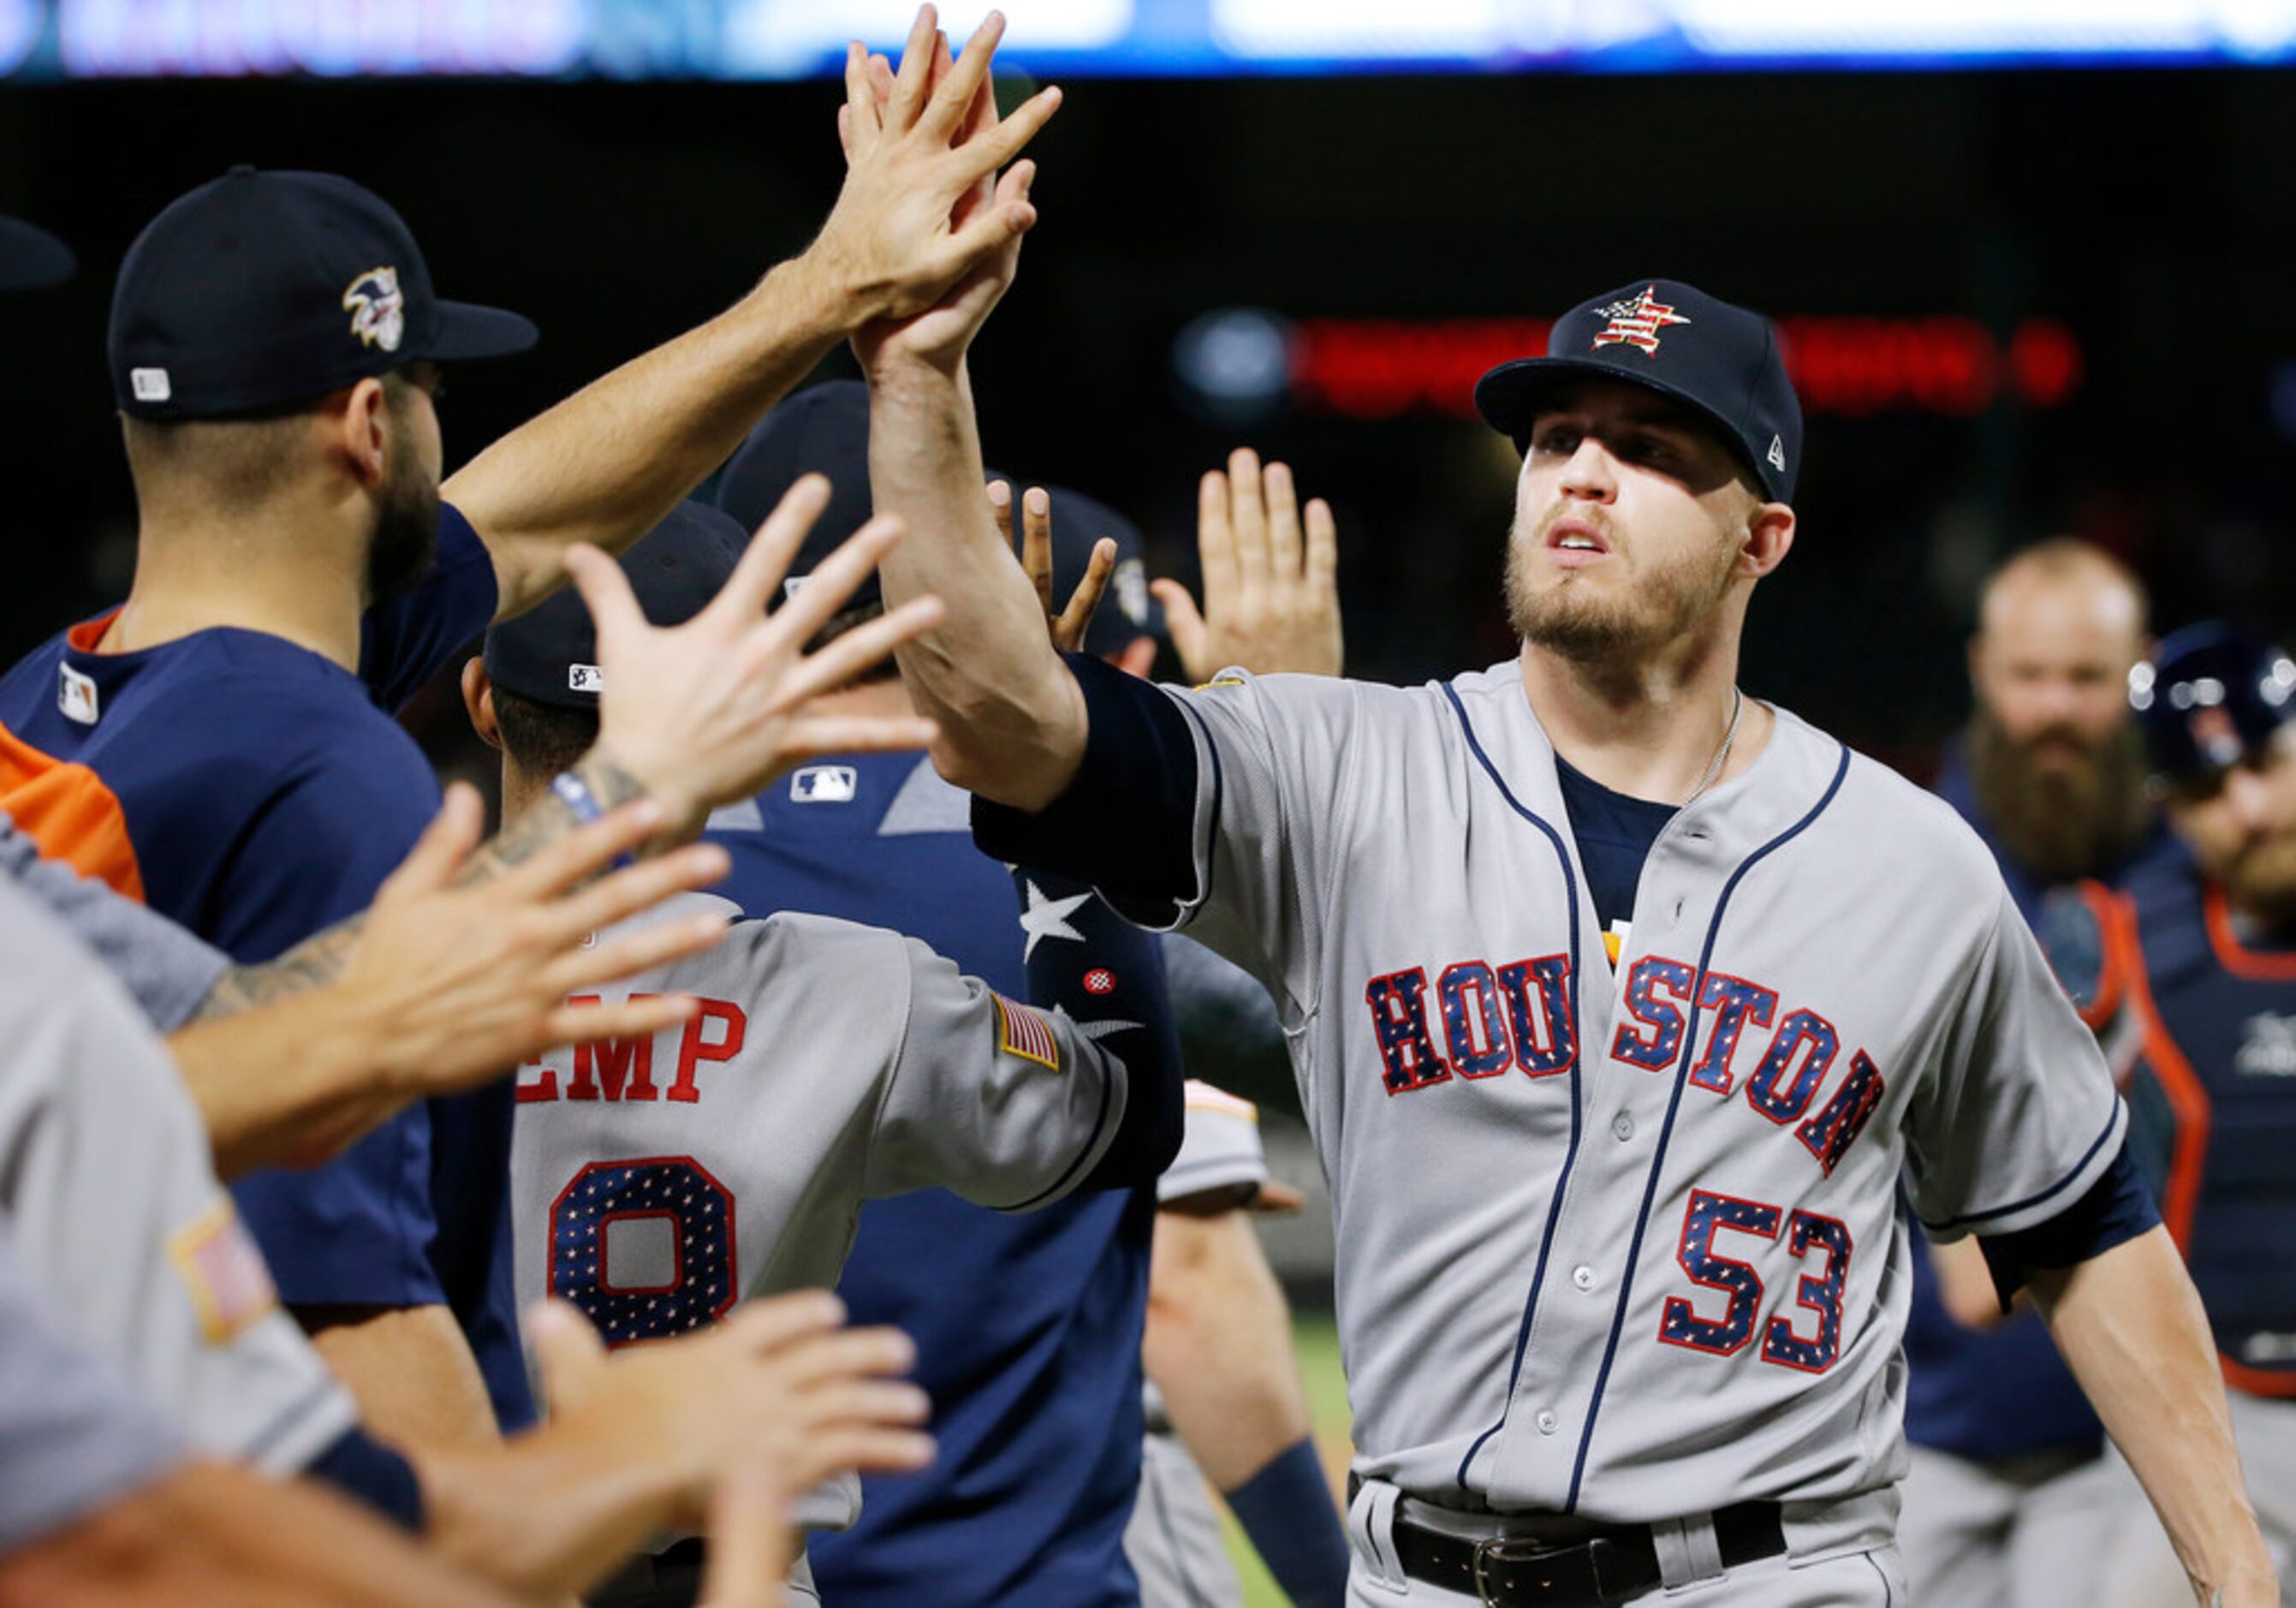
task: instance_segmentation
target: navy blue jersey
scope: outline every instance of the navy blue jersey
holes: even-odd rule
[[[2296,1219],[2296,945],[2283,934],[2276,944],[2241,931],[2222,890],[2186,864],[2167,863],[2132,876],[2119,907],[2111,946],[2115,972],[2143,1028],[2142,1047],[2130,1079],[2131,1145],[2159,1200],[2207,1311],[2229,1383],[2264,1396],[2296,1397],[2296,1273],[2286,1250]]]
[[[437,569],[422,587],[368,611],[358,674],[269,633],[219,627],[133,653],[96,652],[110,614],[72,628],[36,649],[0,679],[0,721],[15,737],[0,775],[0,801],[49,853],[99,875],[246,964],[271,959],[325,926],[365,909],[437,812],[440,790],[424,755],[389,713],[487,627],[496,607],[496,575],[487,549],[458,512],[441,508]],[[408,1109],[322,1169],[257,1173],[234,1190],[290,1305],[449,1306],[469,1337],[505,1429],[533,1418],[512,1302],[507,1189],[512,1092],[507,1079],[488,1089]]]
[[[896,1324],[917,1341],[917,1378],[935,1400],[936,1463],[919,1474],[865,1480],[862,1514],[853,1530],[812,1536],[808,1555],[824,1601],[846,1608],[1110,1608],[1139,1601],[1120,1541],[1138,1480],[1142,1425],[1140,1349],[1154,1205],[1148,1190],[1078,1196],[1025,1216],[999,1216],[936,1190],[866,1204],[840,1288],[856,1322]],[[1002,865],[972,847],[967,800],[916,755],[847,757],[800,769],[750,804],[719,812],[707,835],[730,850],[734,869],[719,890],[753,916],[793,909],[887,927],[917,939],[1004,993],[1027,992],[1029,946],[1056,942],[1073,890],[1045,884],[1025,896]]]
[[[2038,1453],[2102,1448],[2103,1429],[2038,1316],[2026,1309],[1992,1331],[1974,1332],[1954,1321],[1942,1304],[1931,1258],[1925,1253],[1914,1258],[1915,1276],[1905,1345],[1909,1366],[1906,1429],[1912,1442],[1979,1461],[1999,1461]],[[1976,802],[1971,779],[1956,747],[1935,783],[1935,791],[1958,811],[1993,850],[2006,885],[2029,924],[2036,924],[2051,887],[2004,849]],[[2115,881],[2134,867],[2175,854],[2165,828],[2156,822],[2127,862],[2106,870]]]

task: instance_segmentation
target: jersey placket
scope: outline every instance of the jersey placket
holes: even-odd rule
[[[1620,1024],[1628,1020],[1625,993],[1634,964],[1652,953],[1702,949],[1717,893],[1729,868],[1713,850],[1713,833],[1686,811],[1669,823],[1652,845],[1637,885],[1634,915],[1614,971],[1610,969],[1587,893],[1582,898],[1581,976],[1611,975],[1608,991],[1582,990],[1578,1042],[1584,1138],[1559,1206],[1545,1288],[1541,1290],[1493,1467],[1488,1496],[1496,1505],[1572,1511],[1610,1367],[1604,1365],[1632,1284],[1628,1256],[1637,1222],[1620,1220],[1622,1208],[1642,1209],[1665,1128],[1677,1055],[1663,1076],[1617,1060],[1611,1052]],[[1686,1006],[1685,1037],[1693,1042],[1702,1021]],[[1570,852],[1583,890],[1585,881],[1574,841]],[[1644,1234],[1644,1259],[1652,1254]]]

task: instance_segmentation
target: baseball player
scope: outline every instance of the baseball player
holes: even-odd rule
[[[2093,1604],[2103,1587],[2110,1535],[2124,1479],[2104,1456],[2103,1429],[2033,1312],[2002,1313],[1980,1252],[1968,1243],[1917,1249],[1906,1337],[1909,1456],[1898,1533],[1916,1601],[2041,1608]],[[2062,537],[2024,549],[1986,580],[1969,656],[1975,712],[1934,786],[1990,848],[2021,912],[2055,962],[2070,959],[2062,940],[2080,878],[2117,885],[2136,868],[2173,851],[2166,829],[2144,796],[2142,763],[2127,710],[2126,677],[2144,649],[2146,597],[2125,566],[2089,544]]]
[[[1907,1235],[1894,1211],[1900,1177],[1933,1235],[1981,1234],[2007,1287],[2026,1286],[2159,1506],[2198,1586],[2251,1605],[2276,1598],[2191,1286],[2124,1153],[2125,1115],[2104,1067],[1978,841],[1947,808],[1734,685],[1746,603],[1793,544],[1800,414],[1767,321],[1674,281],[1645,279],[1582,303],[1554,324],[1547,355],[1501,366],[1478,385],[1481,412],[1525,448],[1506,585],[1521,657],[1420,689],[1232,673],[1192,693],[1152,687],[1054,652],[1021,629],[1036,600],[966,489],[981,472],[963,358],[1018,260],[927,314],[856,338],[872,390],[872,491],[913,533],[882,573],[889,599],[934,591],[948,615],[899,658],[918,705],[941,722],[935,764],[979,795],[975,834],[988,852],[1086,876],[1136,919],[1187,926],[1260,977],[1292,1033],[1300,1096],[1333,1191],[1339,1331],[1355,1409],[1354,1602],[1599,1603],[1698,1585],[1713,1602],[1886,1604],[1904,1588],[1893,1546]],[[864,90],[849,110],[857,151],[906,120]]]
[[[2171,633],[2128,677],[2131,702],[2169,825],[2188,856],[2161,859],[2138,873],[2106,904],[2109,964],[2104,991],[2133,1021],[2138,1039],[2128,1084],[2136,1148],[2205,1306],[2230,1400],[2232,1422],[2280,1580],[2280,1601],[2296,1604],[2296,1291],[2283,1243],[2296,1198],[2288,1156],[2296,1137],[2296,659],[2231,628],[2206,623]],[[2149,1527],[2122,1525],[2128,1548],[2115,1558],[2104,1600],[2132,1608],[2177,1601],[2177,1561]]]
[[[1011,1212],[1155,1176],[1178,1144],[1178,1087],[1138,1024],[1150,975],[1034,976],[1037,997],[1069,1008],[1038,1011],[964,974],[915,939],[832,920],[782,915],[737,923],[718,949],[631,982],[630,991],[691,993],[701,1012],[683,1031],[550,1055],[521,1074],[513,1169],[521,1295],[573,1300],[614,1346],[707,1325],[743,1298],[836,1278],[863,1202],[936,1185]],[[480,734],[504,749],[506,812],[515,815],[595,733],[595,695],[587,670],[639,609],[659,624],[676,625],[717,593],[744,538],[730,517],[694,506],[636,546],[623,565],[636,596],[563,597],[489,633],[484,659],[465,669],[464,694]],[[742,562],[759,587],[775,585],[797,544],[769,527]],[[781,612],[808,633],[831,616],[831,571],[821,568]],[[858,1492],[850,1485],[818,1496],[803,1514],[816,1527],[850,1522]],[[669,1590],[693,1565],[678,1555],[633,1585]]]
[[[441,299],[407,227],[381,199],[333,176],[235,170],[168,207],[128,251],[114,298],[109,357],[139,501],[138,569],[127,603],[49,641],[0,679],[0,724],[83,782],[73,811],[36,821],[13,809],[17,778],[0,768],[0,801],[53,852],[97,844],[107,876],[244,962],[265,960],[365,906],[438,808],[430,766],[389,713],[490,620],[521,613],[562,583],[563,550],[578,539],[626,546],[719,464],[758,415],[859,322],[922,305],[1031,217],[1021,170],[955,230],[920,197],[957,198],[1013,154],[1057,103],[1051,94],[992,134],[969,127],[1000,25],[992,18],[932,96],[913,99],[910,136],[857,160],[819,238],[728,311],[537,416],[444,480],[434,393],[441,364],[522,350],[536,333],[522,317]],[[507,1271],[510,1094],[502,1085],[408,1110],[322,1169],[244,1181],[240,1203],[295,1308],[380,1426],[414,1437],[482,1437],[531,1418]]]

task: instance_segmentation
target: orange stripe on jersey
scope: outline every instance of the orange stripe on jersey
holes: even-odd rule
[[[2203,1084],[2167,1029],[2153,999],[2139,940],[2135,901],[2123,894],[2107,904],[2113,922],[2107,953],[2118,956],[2116,969],[2143,1029],[2143,1054],[2176,1115],[2177,1129],[2161,1210],[2165,1222],[2180,1251],[2189,1246],[2209,1144],[2211,1104]]]
[[[143,902],[146,894],[121,804],[95,772],[85,766],[60,761],[25,742],[0,726],[0,807],[49,858],[65,861],[84,875],[101,880],[123,895]]]

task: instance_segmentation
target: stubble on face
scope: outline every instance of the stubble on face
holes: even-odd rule
[[[1741,545],[1718,527],[1710,541],[1691,544],[1661,559],[1648,562],[1614,518],[1599,506],[1555,505],[1525,532],[1520,519],[1510,531],[1505,578],[1510,626],[1521,638],[1567,660],[1592,665],[1636,659],[1692,631],[1714,613],[1731,587]],[[1599,564],[1626,566],[1628,574],[1597,578],[1580,570],[1541,576],[1539,557],[1554,526],[1568,518],[1595,528],[1611,552]]]

